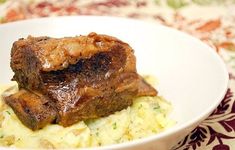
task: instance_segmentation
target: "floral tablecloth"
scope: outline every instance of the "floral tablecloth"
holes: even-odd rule
[[[52,16],[73,15],[103,15],[127,17],[151,21],[173,27],[188,33],[200,39],[212,47],[223,59],[227,65],[230,75],[230,81],[227,93],[221,103],[213,113],[172,149],[197,150],[205,150],[209,149],[218,150],[231,150],[235,149],[235,65],[235,0],[47,0],[0,0],[0,23],[3,23],[32,18]]]

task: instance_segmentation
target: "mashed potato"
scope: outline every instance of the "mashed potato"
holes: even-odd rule
[[[158,96],[154,97],[142,97],[135,99],[133,105],[125,109],[107,117],[105,117],[93,120],[83,121],[77,123],[69,127],[64,128],[64,127],[55,124],[46,126],[46,127],[38,131],[32,131],[23,125],[14,113],[12,109],[5,104],[1,99],[0,102],[0,146],[6,146],[24,148],[69,148],[90,147],[106,145],[125,142],[145,137],[161,132],[175,124],[175,122],[167,117],[171,109],[171,105],[161,97]],[[8,88],[10,86],[0,86],[0,94]],[[18,90],[15,84],[15,89],[13,90]]]

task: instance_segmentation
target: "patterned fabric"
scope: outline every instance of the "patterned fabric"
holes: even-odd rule
[[[32,18],[52,16],[75,15],[103,15],[127,17],[151,21],[173,27],[188,33],[200,39],[215,49],[227,64],[230,75],[230,81],[227,93],[223,100],[214,112],[195,129],[172,149],[183,150],[204,150],[208,149],[219,150],[231,150],[235,149],[235,65],[235,0],[128,0],[57,0],[52,0],[48,1],[42,0],[0,0],[0,23],[4,23],[19,20]]]

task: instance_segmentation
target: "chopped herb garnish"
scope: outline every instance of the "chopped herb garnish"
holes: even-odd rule
[[[117,129],[117,124],[115,123],[117,122],[113,123],[113,128],[114,130]]]
[[[160,109],[160,106],[158,105],[152,108],[155,110]]]
[[[5,135],[1,135],[0,138],[3,138],[4,136]]]
[[[5,112],[8,113],[10,115],[12,114],[8,111]]]
[[[96,136],[99,136],[99,132],[96,132]]]
[[[139,109],[141,109],[143,106],[141,103],[138,108]]]

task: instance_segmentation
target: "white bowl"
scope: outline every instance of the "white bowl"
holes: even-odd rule
[[[186,34],[170,28],[156,24],[121,18],[88,16],[65,17],[37,19],[22,21],[0,25],[0,62],[1,66],[0,71],[0,84],[7,84],[11,79],[13,74],[10,68],[10,50],[13,42],[18,39],[29,35],[38,36],[48,36],[57,37],[72,36],[94,32],[111,35],[116,37],[128,43],[134,48],[137,59],[137,64],[138,72],[142,74],[147,74],[154,75],[159,81],[159,85],[156,87],[161,95],[171,102],[173,107],[172,117],[178,122],[175,126],[159,134],[142,139],[120,144],[97,148],[94,149],[157,149],[162,150],[169,149],[185,136],[192,130],[215,109],[222,99],[226,91],[228,82],[228,74],[225,66],[223,62],[213,49],[196,39]]]

